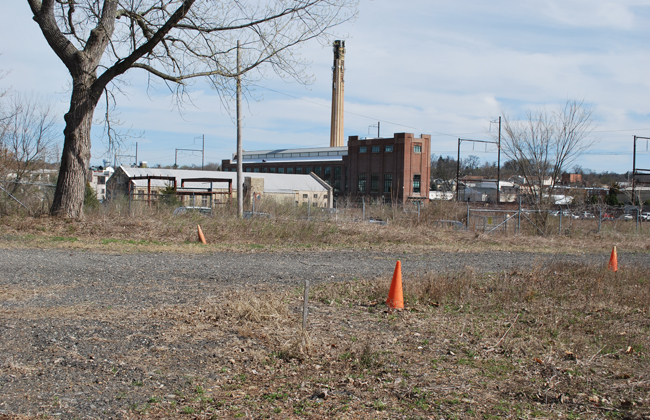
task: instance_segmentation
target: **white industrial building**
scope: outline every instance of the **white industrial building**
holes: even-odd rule
[[[175,188],[175,193],[184,205],[199,206],[214,206],[233,199],[237,196],[237,172],[165,169],[157,168],[136,168],[120,166],[108,181],[106,187],[108,199],[115,198],[126,195],[135,200],[155,200],[163,191]],[[247,200],[259,200],[266,198],[303,205],[331,208],[333,204],[332,187],[314,174],[244,173],[244,193]]]

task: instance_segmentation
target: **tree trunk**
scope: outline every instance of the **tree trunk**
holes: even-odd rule
[[[72,94],[70,109],[65,116],[64,145],[56,191],[50,211],[50,215],[66,218],[82,218],[84,197],[86,181],[86,172],[88,168],[91,154],[91,129],[94,110],[100,97],[96,92],[94,95],[91,87],[94,77],[90,76],[83,81],[75,81]]]

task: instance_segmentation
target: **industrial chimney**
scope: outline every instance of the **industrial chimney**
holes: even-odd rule
[[[333,46],[334,57],[333,70],[332,102],[331,132],[330,137],[330,147],[340,147],[344,146],[344,72],[345,50],[345,41],[335,40]]]

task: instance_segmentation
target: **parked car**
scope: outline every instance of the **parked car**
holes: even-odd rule
[[[558,217],[560,213],[559,211],[549,211],[549,215],[553,216],[554,217]]]
[[[185,206],[183,207],[179,207],[174,210],[173,214],[174,216],[186,214],[197,213],[208,215],[212,215],[212,208],[210,207],[199,207],[189,206]]]
[[[634,220],[634,216],[633,216],[629,214],[623,214],[623,215],[619,217],[619,220],[629,221]]]
[[[271,218],[271,214],[262,212],[258,212],[247,211],[243,212],[243,219],[260,218]]]
[[[640,216],[643,221],[650,221],[650,212],[644,212],[643,214],[642,212]]]
[[[614,216],[610,213],[603,213],[602,216],[602,220],[614,220]]]
[[[591,213],[589,212],[579,212],[578,215],[580,219],[592,219],[596,217]]]

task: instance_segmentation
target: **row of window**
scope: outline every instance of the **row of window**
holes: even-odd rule
[[[420,144],[415,144],[414,147],[414,153],[418,154],[423,152],[422,151],[422,145]],[[371,146],[371,153],[380,153],[381,147],[382,146],[376,145],[375,146]],[[384,148],[384,152],[387,153],[393,152],[394,145],[385,145]],[[368,146],[359,146],[359,152],[360,154],[364,154],[368,152]]]
[[[369,191],[371,193],[380,193],[380,176],[377,174],[370,174],[370,189],[367,190],[367,174],[358,174],[358,189],[359,193],[364,193]],[[392,193],[393,176],[392,174],[384,174],[383,181],[383,193]],[[413,180],[413,193],[420,193],[421,187],[421,175],[414,175]]]
[[[380,191],[379,178],[379,174],[370,174],[370,187],[369,192],[373,193],[377,193]],[[392,191],[393,174],[384,174],[383,185],[383,193],[391,193]],[[358,189],[360,193],[368,192],[367,187],[367,174],[360,174],[358,177]]]
[[[288,167],[286,168],[282,167],[278,168],[272,167],[245,167],[243,172],[266,173],[276,173],[299,174],[308,174],[312,172],[312,168],[313,167],[308,166],[306,167]],[[325,176],[331,176],[332,167],[326,167],[321,172],[321,167],[314,167],[313,171],[316,175],[320,176],[322,172],[324,172]],[[229,171],[236,172],[236,168],[226,168],[225,171]],[[339,171],[340,173],[340,167],[335,167]]]
[[[380,151],[380,147],[381,146],[377,145],[375,146],[371,146],[371,153],[379,153]],[[393,145],[388,145],[384,146],[384,152],[387,153],[393,152]],[[365,146],[360,146],[359,149],[359,153],[362,154],[367,153],[369,147]]]
[[[335,151],[308,152],[288,153],[280,153],[258,154],[245,154],[243,159],[255,159],[278,158],[305,157],[332,156],[342,156],[347,155],[347,151],[340,151]]]

